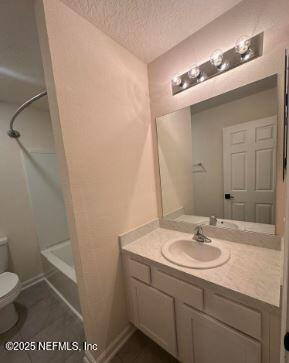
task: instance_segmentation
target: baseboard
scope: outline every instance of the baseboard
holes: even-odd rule
[[[44,273],[42,273],[30,279],[26,280],[23,282],[22,283],[22,290],[24,290],[44,280]]]
[[[62,300],[75,315],[82,321],[83,321],[83,318],[79,312],[72,306],[58,290],[52,285],[46,277],[45,277],[42,279],[46,282],[50,289],[52,289],[55,294]]]
[[[134,326],[130,324],[111,342],[111,343],[107,348],[107,349],[102,352],[96,360],[89,351],[86,351],[83,360],[84,363],[109,363],[109,362],[121,348],[127,341],[135,331],[136,330]]]

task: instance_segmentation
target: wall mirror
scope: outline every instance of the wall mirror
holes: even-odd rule
[[[276,193],[277,145],[277,117],[278,109],[277,86],[277,76],[272,76],[197,104],[195,104],[167,115],[157,118],[158,149],[161,181],[163,217],[168,219],[196,224],[210,224],[220,228],[275,234]],[[282,169],[282,159],[280,163]]]

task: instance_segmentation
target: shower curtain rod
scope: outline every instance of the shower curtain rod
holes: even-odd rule
[[[32,103],[37,100],[46,95],[47,95],[47,90],[46,90],[32,97],[21,105],[16,111],[13,115],[10,122],[10,128],[8,132],[6,133],[12,138],[18,138],[21,136],[20,132],[14,129],[13,130],[13,125],[16,118],[22,111]]]

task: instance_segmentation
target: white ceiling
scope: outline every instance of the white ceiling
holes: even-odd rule
[[[97,26],[101,30],[145,62],[150,62],[210,22],[240,2],[242,0],[61,0],[65,4]]]
[[[0,101],[21,104],[40,90],[45,88],[42,65],[34,15],[33,8],[33,0],[2,0],[0,3]],[[46,107],[46,100],[40,100],[36,103],[38,107]]]

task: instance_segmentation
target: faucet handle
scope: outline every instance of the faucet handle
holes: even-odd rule
[[[218,225],[217,224],[217,218],[214,216],[210,216],[209,219],[209,225],[214,226]]]
[[[212,241],[211,239],[204,235],[203,230],[203,226],[204,225],[200,224],[196,226],[195,231],[196,232],[193,236],[193,240],[204,243],[204,242],[208,243]]]
[[[198,234],[203,234],[203,228],[202,224],[198,224],[195,228],[195,232]]]

